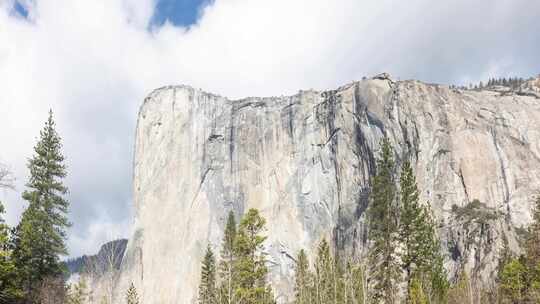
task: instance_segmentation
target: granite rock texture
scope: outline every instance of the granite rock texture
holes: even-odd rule
[[[201,259],[208,242],[218,253],[227,213],[232,209],[238,217],[249,208],[258,208],[267,219],[267,249],[272,282],[280,304],[292,301],[293,256],[302,248],[311,254],[322,237],[329,238],[340,253],[363,255],[367,247],[365,217],[371,180],[376,170],[375,162],[383,134],[387,134],[394,147],[397,161],[410,160],[415,169],[423,203],[429,203],[440,225],[439,230],[450,276],[463,264],[481,281],[493,275],[503,238],[507,239],[512,249],[519,252],[516,229],[527,225],[534,196],[540,188],[540,97],[536,96],[540,80],[531,80],[524,89],[531,94],[490,90],[455,90],[445,86],[412,81],[394,81],[385,73],[372,78],[352,83],[331,91],[301,91],[293,96],[232,100],[186,86],[173,86],[157,89],[146,98],[140,110],[136,135],[134,166],[135,232],[130,240],[116,287],[116,301],[120,304],[129,283],[134,282],[143,303],[195,303]],[[474,200],[479,201],[472,213],[465,212]]]

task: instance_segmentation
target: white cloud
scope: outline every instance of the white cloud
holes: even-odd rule
[[[163,85],[184,83],[232,97],[290,94],[306,88],[326,89],[385,70],[399,77],[441,82],[475,81],[489,76],[532,75],[540,71],[540,34],[540,2],[523,0],[511,1],[432,1],[348,0],[326,1],[318,0],[284,1],[219,0],[204,9],[198,23],[188,29],[167,24],[147,31],[148,23],[153,14],[154,1],[110,0],[29,1],[32,23],[9,14],[13,1],[0,1],[0,160],[12,166],[17,179],[17,192],[0,195],[7,202],[9,223],[15,223],[23,207],[19,198],[27,175],[25,165],[50,107],[55,111],[69,166],[68,184],[71,190],[73,228],[69,242],[72,254],[79,254],[94,248],[107,239],[102,231],[116,229],[126,235],[131,196],[131,163],[134,129],[138,107],[148,92]]]

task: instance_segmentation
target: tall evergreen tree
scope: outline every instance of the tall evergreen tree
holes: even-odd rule
[[[30,179],[26,185],[28,189],[23,194],[23,199],[28,202],[28,207],[24,212],[20,222],[16,229],[14,244],[15,244],[14,256],[17,267],[21,273],[23,287],[28,296],[32,299],[34,290],[39,282],[46,277],[60,277],[64,270],[59,257],[68,253],[65,244],[66,230],[70,225],[67,218],[69,203],[64,197],[68,190],[61,181],[66,175],[66,169],[61,151],[62,146],[60,137],[56,131],[52,111],[50,111],[48,119],[40,134],[40,138],[34,149],[35,154],[28,160],[28,167],[30,171]]]
[[[405,161],[402,166],[401,172],[400,183],[400,227],[399,231],[400,239],[403,244],[403,250],[401,255],[402,265],[405,271],[407,286],[410,286],[413,276],[413,267],[417,266],[420,259],[419,250],[423,242],[418,226],[422,224],[421,219],[423,212],[422,208],[419,203],[419,197],[415,177],[411,166],[409,162]]]
[[[381,147],[381,155],[377,162],[377,173],[373,180],[372,191],[370,198],[370,206],[368,210],[369,235],[372,245],[369,251],[370,279],[374,282],[372,288],[372,297],[375,303],[383,302],[387,304],[391,304],[395,302],[396,284],[399,278],[399,263],[396,256],[397,218],[396,207],[396,187],[394,181],[394,164],[391,145],[387,137],[382,140]]]
[[[201,269],[201,281],[199,287],[199,304],[216,304],[218,297],[216,287],[216,262],[212,251],[209,245],[208,245],[205,256],[204,256]]]
[[[129,304],[139,304],[139,298],[135,287],[133,283],[132,282],[126,293],[126,303]]]
[[[237,260],[234,263],[235,273],[235,289],[234,296],[236,300],[233,302],[241,304],[256,304],[274,303],[274,299],[269,285],[267,285],[267,278],[268,270],[266,264],[266,256],[263,250],[263,243],[267,237],[261,235],[265,225],[266,221],[259,213],[257,209],[250,209],[243,217],[240,223],[234,246],[234,252]]]
[[[237,230],[234,213],[231,210],[228,215],[226,226],[225,228],[221,252],[221,261],[219,265],[220,287],[220,303],[225,304],[229,304],[233,303],[235,271],[234,272],[235,256],[234,249]]]
[[[315,263],[315,298],[316,303],[335,303],[335,285],[334,270],[335,262],[330,250],[330,247],[325,238],[320,243],[317,250],[317,255]]]
[[[307,256],[303,249],[299,251],[296,262],[295,273],[295,304],[310,304],[312,300],[311,297],[311,284],[312,280]]]
[[[423,288],[422,293],[428,295],[434,300],[444,301],[445,295],[449,285],[446,278],[446,272],[443,266],[443,258],[440,252],[440,245],[436,231],[435,223],[429,207],[420,205],[417,185],[415,176],[410,163],[407,161],[402,164],[400,183],[400,218],[399,229],[400,239],[403,245],[403,249],[400,255],[403,269],[405,270],[407,287],[408,292],[414,289],[410,286],[414,277],[419,282],[415,288]],[[409,299],[412,295],[408,294]]]

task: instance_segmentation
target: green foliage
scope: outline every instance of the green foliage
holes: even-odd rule
[[[399,275],[398,271],[399,265],[395,251],[397,243],[397,222],[398,218],[396,204],[396,187],[394,181],[394,168],[393,153],[389,140],[385,137],[382,142],[381,146],[382,150],[381,155],[377,162],[377,173],[373,180],[372,191],[370,198],[370,206],[368,210],[369,237],[373,244],[369,252],[370,277],[373,282],[372,296],[375,303],[383,302],[388,304],[394,303]]]
[[[234,287],[235,271],[234,266],[236,259],[234,251],[234,247],[237,231],[236,223],[234,214],[231,210],[228,215],[226,227],[225,227],[221,253],[221,261],[219,265],[219,275],[221,283],[219,289],[219,293],[220,303],[225,303],[230,304],[233,300]]]
[[[126,293],[126,303],[129,304],[139,304],[139,298],[135,287],[133,283],[132,282]]]
[[[424,292],[424,289],[421,283],[421,281],[416,278],[412,278],[410,284],[409,283],[408,294],[409,304],[427,304],[429,303],[428,298]]]
[[[266,266],[266,256],[263,250],[263,243],[267,237],[261,236],[263,230],[266,222],[256,209],[250,209],[241,220],[234,244],[234,253],[236,257],[234,264],[235,274],[236,272],[234,296],[238,303],[244,304],[259,303],[273,303],[274,299],[270,289],[267,285],[267,278],[268,270]]]
[[[419,230],[425,227],[420,227],[423,223],[424,211],[419,202],[419,197],[415,177],[409,162],[404,162],[401,171],[400,186],[401,190],[400,197],[400,227],[399,231],[400,239],[403,244],[403,251],[401,255],[402,265],[406,272],[406,280],[410,286],[412,278],[413,267],[417,267],[422,258],[419,254],[423,243],[421,232]]]
[[[218,297],[216,287],[216,262],[213,253],[209,245],[202,263],[201,276],[201,282],[199,286],[199,304],[216,304]]]
[[[320,243],[317,249],[317,256],[315,261],[313,274],[310,269],[307,257],[303,249],[298,254],[295,270],[295,304],[324,304],[328,303],[343,304],[360,304],[367,303],[367,297],[366,293],[367,285],[367,279],[365,273],[365,269],[362,264],[358,263],[348,262],[343,269],[333,254],[327,241],[324,238]]]
[[[405,271],[405,278],[408,288],[408,298],[412,299],[411,291],[419,292],[416,288],[422,288],[422,294],[436,302],[444,302],[448,286],[446,271],[443,266],[443,258],[440,252],[440,244],[437,236],[435,224],[429,207],[420,205],[416,179],[411,166],[409,162],[404,162],[401,169],[400,186],[400,217],[399,230],[400,240],[403,246],[400,256],[402,267]],[[412,283],[413,277],[416,281],[417,286],[413,289]]]
[[[9,228],[3,219],[4,209],[3,205],[0,201],[0,303],[4,303],[13,302],[22,296],[22,290],[19,289],[17,273],[13,259],[9,241]]]
[[[462,207],[455,205],[452,206],[452,211],[455,215],[457,219],[463,219],[466,223],[470,223],[474,222],[480,224],[484,224],[497,219],[501,216],[497,212],[489,208],[485,204],[481,202],[477,199],[474,199],[473,201]]]
[[[501,273],[500,280],[500,296],[504,304],[505,303],[518,303],[523,300],[524,296],[526,292],[527,284],[527,272],[525,267],[519,259],[513,259],[505,265]]]
[[[67,254],[65,243],[66,235],[66,230],[70,225],[66,216],[69,204],[63,197],[67,192],[67,188],[63,185],[62,180],[66,175],[66,168],[64,164],[64,158],[61,152],[61,140],[56,131],[51,111],[45,126],[40,133],[40,139],[34,149],[35,155],[28,161],[28,167],[30,171],[30,179],[26,185],[28,189],[23,194],[23,199],[29,203],[28,207],[24,212],[20,222],[15,231],[13,242],[15,246],[14,255],[15,264],[18,270],[24,291],[29,298],[35,298],[34,292],[39,283],[46,277],[59,277],[63,275],[64,269],[59,256]]]
[[[312,295],[312,275],[309,269],[309,264],[307,256],[303,248],[298,254],[296,261],[295,274],[295,304],[307,304],[311,303]]]
[[[330,250],[328,242],[324,239],[320,243],[317,252],[317,256],[315,264],[315,297],[317,303],[332,303],[336,302],[338,298],[337,291],[338,280],[336,279],[337,275],[335,266],[336,264]]]
[[[504,248],[499,261],[498,285],[499,293],[499,299],[501,303],[540,303],[540,196],[535,201],[532,213],[533,221],[524,234],[525,244],[525,254],[517,258],[512,258],[510,253],[504,253],[509,250],[507,247],[507,240],[503,239]]]

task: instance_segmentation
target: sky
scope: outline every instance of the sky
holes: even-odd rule
[[[302,89],[328,89],[383,72],[388,72],[396,79],[418,79],[423,81],[450,84],[466,84],[494,77],[533,76],[540,72],[540,1],[522,0],[454,0],[450,1],[412,0],[404,1],[386,0],[140,0],[0,0],[0,162],[8,166],[16,179],[15,190],[0,190],[0,200],[7,206],[6,221],[15,226],[26,204],[20,197],[28,176],[26,165],[50,109],[54,111],[58,131],[63,139],[63,150],[68,168],[66,183],[70,190],[68,197],[71,204],[68,244],[71,256],[97,252],[100,244],[118,237],[129,237],[132,221],[132,169],[134,137],[138,109],[146,95],[156,88],[172,84],[186,84],[232,98],[293,94]]]

